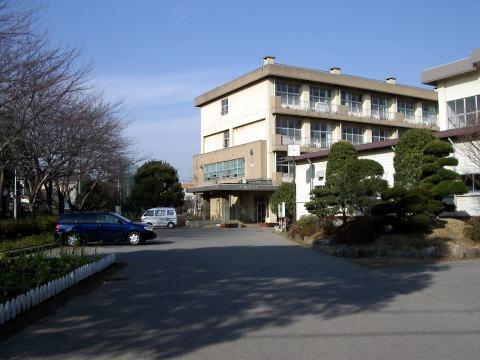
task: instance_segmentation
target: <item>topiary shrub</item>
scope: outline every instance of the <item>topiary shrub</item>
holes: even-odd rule
[[[319,223],[319,219],[316,215],[310,214],[308,215],[302,215],[296,224],[296,229],[298,233],[301,237],[302,239],[306,236],[310,236],[316,233],[320,230]]]
[[[336,242],[340,244],[351,245],[365,245],[371,243],[379,234],[383,232],[383,227],[378,224],[376,220],[372,217],[368,216],[363,216],[355,219],[344,224],[337,229],[336,234]]]
[[[475,242],[480,243],[480,217],[473,217],[466,222],[466,226],[464,228],[465,236]]]

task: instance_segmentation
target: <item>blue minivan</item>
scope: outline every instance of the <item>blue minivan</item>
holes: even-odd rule
[[[59,220],[55,228],[55,239],[64,243],[70,246],[92,242],[126,242],[132,245],[137,245],[144,244],[146,240],[153,239],[157,236],[151,225],[136,223],[118,214],[109,212],[79,212],[77,213],[68,213],[60,216]]]

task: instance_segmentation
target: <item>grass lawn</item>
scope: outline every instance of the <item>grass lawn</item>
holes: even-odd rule
[[[35,246],[50,244],[54,242],[54,239],[52,233],[43,233],[45,234],[32,235],[23,237],[16,239],[12,239],[0,240],[0,253],[15,250],[22,249]]]

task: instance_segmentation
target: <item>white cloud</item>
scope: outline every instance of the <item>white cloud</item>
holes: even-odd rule
[[[202,93],[226,81],[228,75],[224,72],[217,70],[204,70],[173,74],[156,74],[151,75],[135,74],[125,74],[106,76],[97,78],[97,82],[100,88],[105,89],[106,96],[111,99],[124,99],[124,105],[128,108],[133,108],[151,106],[171,105],[185,103],[189,103],[189,106],[193,107],[193,99]]]

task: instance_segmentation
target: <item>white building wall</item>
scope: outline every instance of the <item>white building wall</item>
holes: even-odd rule
[[[266,80],[257,84],[250,86],[204,106],[200,107],[201,125],[201,132],[202,144],[205,145],[204,138],[209,135],[219,133],[225,130],[232,130],[239,127],[259,120],[266,119],[268,111],[268,81]],[[221,100],[228,97],[228,114],[221,116]],[[216,143],[217,148],[208,148],[203,147],[201,151],[203,153],[210,151],[222,149],[223,145]],[[267,139],[267,130],[265,130],[261,137],[262,141]],[[252,136],[256,140],[261,139],[257,136]]]
[[[469,74],[449,79],[443,80],[438,82],[437,87],[439,107],[439,124],[440,130],[447,130],[447,102],[453,100],[464,98],[476,95],[480,95],[480,71],[473,74]]]
[[[223,142],[224,138],[223,131],[222,132],[215,134],[210,135],[203,138],[203,146],[204,152],[208,152],[218,150],[223,148]]]
[[[255,122],[240,126],[233,129],[233,141],[231,145],[234,146],[260,140],[265,140],[267,137],[267,125],[266,120],[255,121]]]
[[[321,186],[325,185],[325,178],[320,178],[316,175],[324,174],[325,176],[328,157],[312,161],[312,164],[306,163],[297,164],[296,169],[296,175],[295,179],[296,183],[296,210],[297,220],[300,216],[308,214],[308,212],[305,208],[305,203],[309,201],[311,189],[317,186]],[[394,153],[391,147],[385,149],[381,149],[367,153],[358,154],[360,159],[370,159],[376,161],[382,165],[384,169],[383,179],[388,181],[389,186],[393,186],[394,182],[394,172],[393,161]]]

